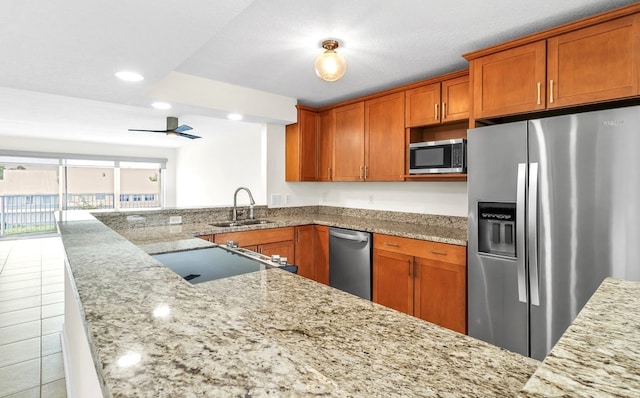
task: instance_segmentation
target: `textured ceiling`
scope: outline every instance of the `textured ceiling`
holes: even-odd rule
[[[495,0],[484,2],[473,0],[430,1],[422,0],[326,0],[317,2],[298,0],[162,0],[103,1],[99,0],[0,1],[0,87],[73,97],[129,106],[127,121],[135,121],[135,112],[141,114],[140,123],[157,116],[157,125],[140,124],[132,127],[163,128],[164,117],[170,114],[177,116],[193,115],[221,117],[224,110],[177,103],[171,111],[158,112],[148,109],[152,99],[148,94],[160,80],[174,71],[297,99],[305,105],[322,105],[467,67],[461,54],[633,2],[626,0]],[[344,79],[331,83],[321,81],[313,72],[313,59],[321,52],[320,43],[325,38],[337,38],[341,44],[339,50],[349,64]],[[29,101],[12,101],[9,108],[0,110],[0,136],[15,127],[6,121],[16,120],[18,114],[28,118],[31,110],[47,105],[28,94]],[[112,75],[120,69],[133,69],[146,76],[142,83],[128,84],[117,80]],[[109,120],[101,120],[101,129],[122,129],[121,123],[110,125]],[[110,108],[110,120],[117,120],[120,114],[117,109]],[[19,130],[20,134],[29,135],[28,119]],[[82,112],[83,103],[76,103],[76,113]],[[73,130],[73,120],[67,120],[67,130]]]

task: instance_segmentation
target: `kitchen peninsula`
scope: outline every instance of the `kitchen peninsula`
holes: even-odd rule
[[[81,319],[103,396],[262,396],[269,395],[300,396],[322,395],[331,396],[502,396],[535,395],[541,391],[534,385],[525,392],[520,391],[541,363],[386,308],[278,269],[271,269],[196,285],[190,284],[151,258],[140,248],[85,212],[64,212],[59,215],[59,226],[67,257],[68,286],[80,307]],[[212,244],[198,239],[177,239],[164,244],[185,247]],[[540,369],[555,375],[558,369],[546,361]],[[627,388],[637,388],[638,378],[627,384]],[[637,348],[637,338],[628,341]],[[585,360],[584,366],[598,366]]]

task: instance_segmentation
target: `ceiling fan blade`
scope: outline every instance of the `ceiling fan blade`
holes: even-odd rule
[[[135,129],[128,129],[128,131],[143,132],[152,132],[163,133],[167,133],[168,130],[153,130]]]
[[[180,133],[185,131],[192,130],[192,127],[191,127],[187,125],[181,125],[174,129],[175,132]]]
[[[192,135],[190,134],[177,132],[177,133],[179,136],[191,139],[196,139],[201,138],[200,136]]]

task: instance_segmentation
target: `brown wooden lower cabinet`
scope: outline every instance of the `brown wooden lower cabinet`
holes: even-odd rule
[[[281,258],[285,256],[290,264],[293,261],[295,253],[295,247],[293,241],[284,241],[280,242],[269,243],[258,245],[255,251],[266,256],[279,255]],[[251,248],[247,247],[247,249],[252,250]]]
[[[196,236],[199,238],[210,242],[214,242],[214,236],[216,236],[212,234],[208,234],[206,235],[202,235]]]
[[[329,253],[328,249],[329,245],[329,228],[326,226],[314,225],[314,251],[313,251],[315,271],[315,280],[318,282],[329,286]]]
[[[378,234],[374,234],[373,280],[373,301],[461,333],[466,333],[466,248],[458,246]]]
[[[269,256],[276,254],[288,258],[289,262],[293,261],[295,256],[294,235],[294,227],[284,227],[282,228],[276,228],[237,232],[224,233],[214,235],[214,243],[224,245],[229,240],[237,241],[239,247],[254,251]]]
[[[296,254],[295,263],[298,267],[298,274],[308,278],[328,285],[329,281],[328,254],[328,227],[315,225],[296,226],[295,252]]]
[[[461,333],[466,333],[466,266],[420,258],[415,258],[415,290],[414,315],[420,318]]]
[[[304,226],[299,226],[295,228],[295,251],[296,255],[294,264],[298,266],[298,275],[315,280],[316,274],[314,263],[314,230],[313,225],[306,225]]]
[[[413,315],[414,293],[413,268],[413,257],[407,255],[374,249],[373,270],[373,301],[383,305],[408,314]]]

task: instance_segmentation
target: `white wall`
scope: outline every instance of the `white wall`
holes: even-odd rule
[[[0,148],[8,150],[72,153],[119,156],[160,157],[168,159],[165,177],[166,207],[220,206],[232,204],[234,190],[241,186],[249,187],[257,204],[278,207],[320,205],[460,216],[467,217],[467,201],[466,182],[336,183],[301,183],[285,182],[285,126],[272,124],[264,125],[229,121],[220,119],[205,118],[195,121],[203,138],[188,142],[179,149],[160,148],[12,137],[0,136]],[[245,193],[239,193],[238,204],[247,204],[248,200]],[[280,204],[273,204],[271,195],[280,195]],[[291,199],[286,203],[287,195]]]
[[[262,124],[235,122],[221,119],[203,118],[196,120],[193,116],[189,122],[197,125],[201,139],[193,140],[177,150],[177,165],[176,184],[177,198],[176,203],[178,207],[188,207],[232,205],[234,192],[239,186],[250,188],[257,205],[266,205],[265,140],[265,130]],[[238,204],[249,204],[247,193],[240,192],[238,196]]]
[[[176,206],[176,150],[172,148],[165,148],[138,146],[133,146],[99,143],[93,143],[78,141],[72,141],[36,138],[29,138],[9,136],[2,136],[0,139],[0,148],[4,150],[29,151],[38,152],[83,154],[94,155],[123,156],[133,157],[164,158],[168,159],[165,174],[165,204],[168,208]]]
[[[267,172],[267,193],[270,207],[317,205],[408,212],[466,217],[468,212],[467,205],[467,182],[401,182],[377,183],[373,182],[359,183],[355,182],[291,183],[284,182],[285,168],[285,139],[284,126],[267,125],[267,147],[268,151]],[[271,202],[272,194],[281,195],[281,203],[277,205]],[[290,195],[290,204],[285,204],[286,195]]]
[[[313,182],[303,182],[291,183],[285,182],[285,127],[281,125],[269,124],[264,127],[266,131],[267,143],[266,147],[268,155],[267,160],[267,198],[269,207],[282,207],[301,206],[318,205],[318,189],[321,184]],[[274,202],[274,195],[280,196],[280,203]],[[290,203],[285,203],[288,195]]]

